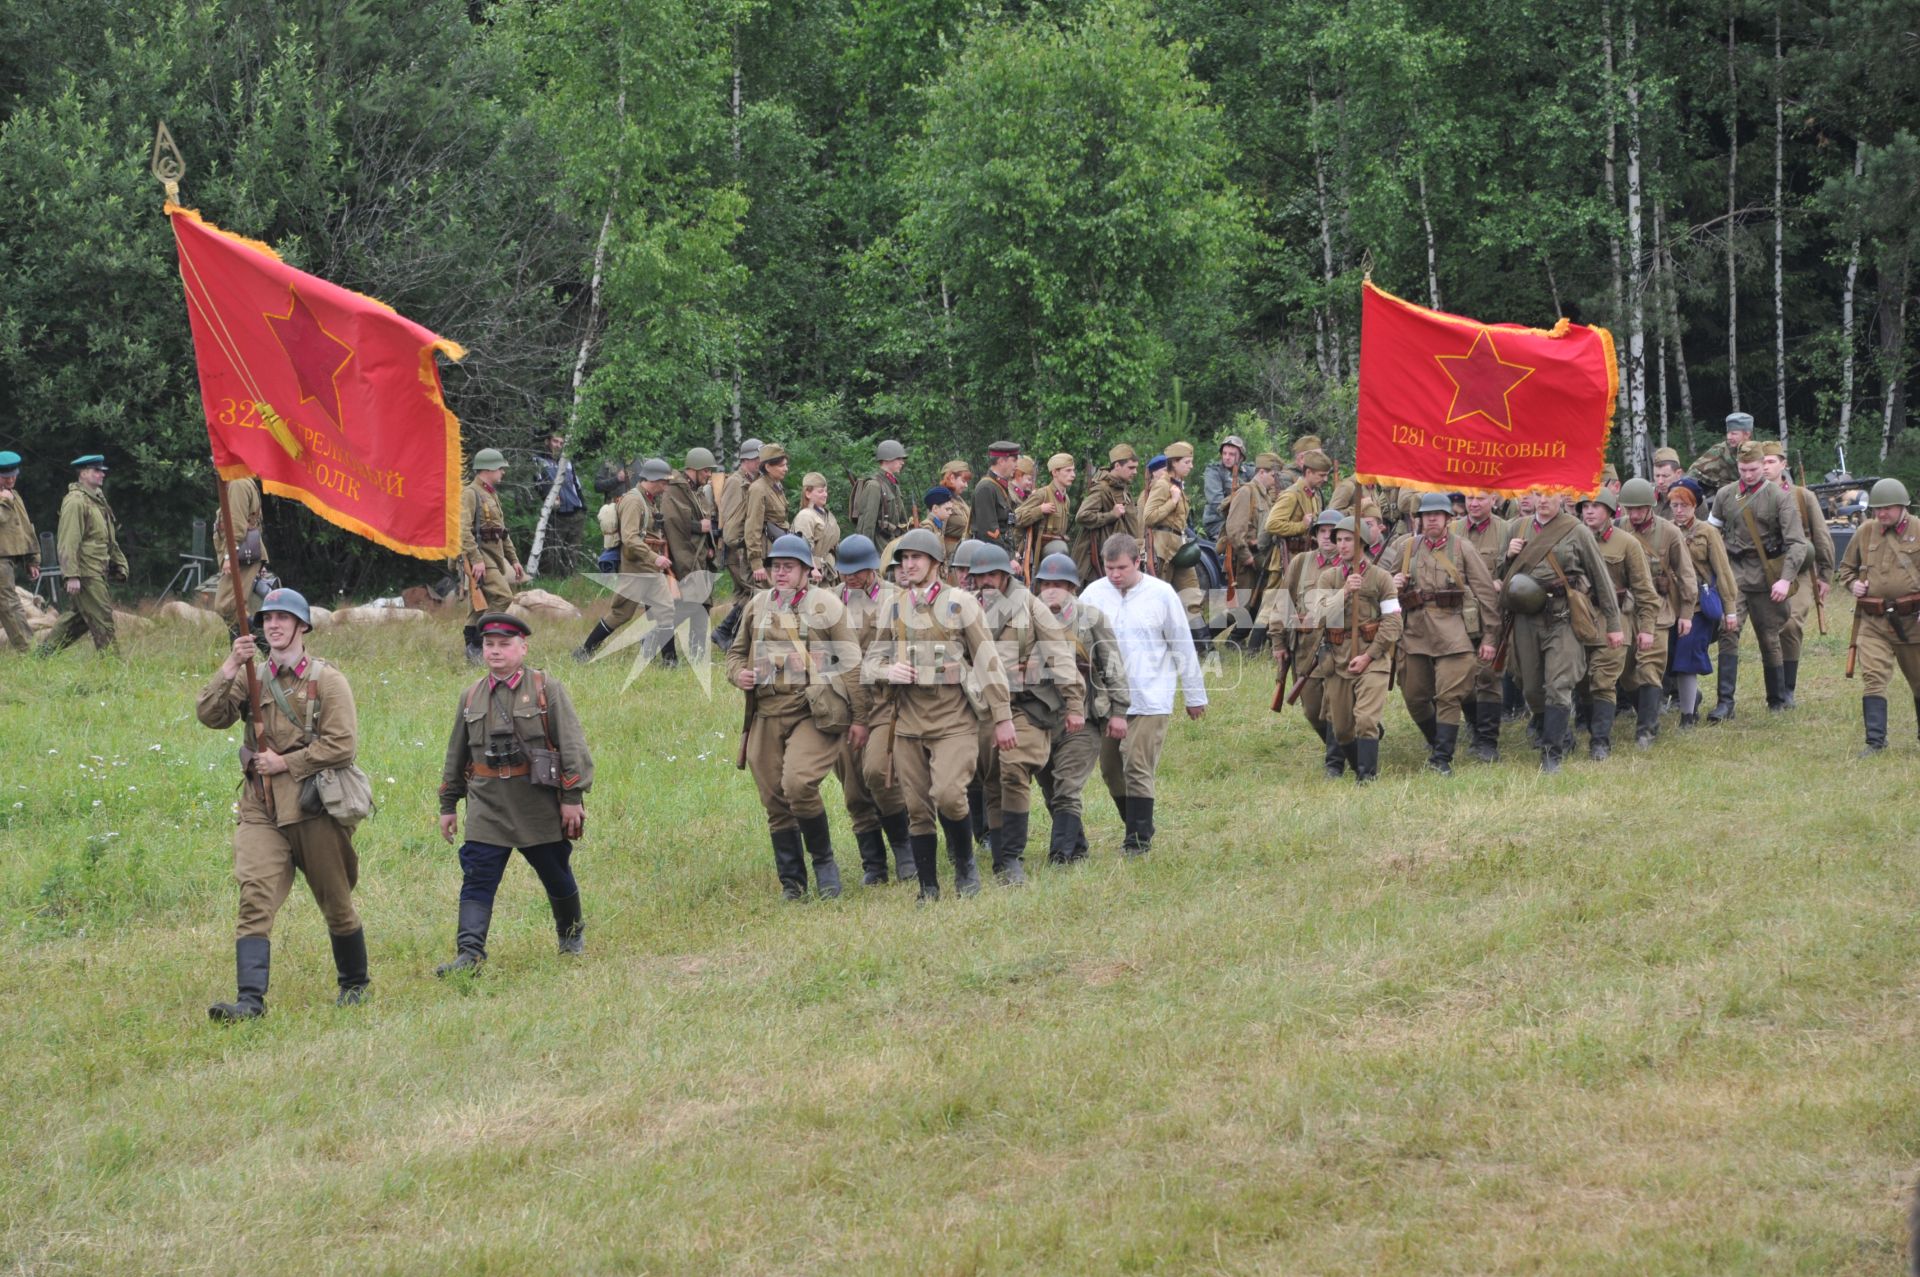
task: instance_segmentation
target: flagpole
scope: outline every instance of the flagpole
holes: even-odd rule
[[[219,473],[216,462],[214,472],[226,558],[221,570],[228,574],[233,598],[234,622],[238,634],[250,633],[250,627],[240,586],[238,552],[227,482]],[[150,165],[153,176],[162,183],[168,204],[178,204],[180,183],[185,173],[184,159],[164,121],[157,123]],[[258,672],[251,658],[245,664],[250,714],[248,723],[249,734],[257,741],[263,710]],[[264,805],[272,812],[274,803],[265,777],[254,772],[249,764],[247,773]]]

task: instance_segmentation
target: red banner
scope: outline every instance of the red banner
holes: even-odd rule
[[[1584,498],[1598,489],[1618,391],[1618,370],[1611,333],[1604,329],[1574,324],[1563,318],[1550,330],[1481,322],[1417,306],[1367,284],[1363,284],[1356,469],[1360,481],[1432,491],[1477,491],[1516,496],[1535,488]]]
[[[267,492],[301,501],[322,518],[401,553],[436,560],[458,554],[461,447],[459,422],[444,404],[435,351],[460,360],[462,348],[396,313],[385,304],[287,266],[267,245],[224,232],[188,209],[168,204],[187,300],[214,463],[223,479],[259,475]]]

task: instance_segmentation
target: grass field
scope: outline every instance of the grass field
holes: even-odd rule
[[[1152,856],[1122,864],[1111,804],[1089,800],[1093,861],[1069,873],[1037,865],[1032,886],[918,910],[903,885],[799,907],[780,903],[752,784],[733,768],[738,694],[702,698],[690,674],[566,662],[586,622],[541,632],[535,653],[574,688],[598,759],[587,836],[575,853],[589,921],[587,960],[560,962],[538,883],[517,861],[503,890],[485,977],[447,986],[430,973],[451,952],[458,865],[434,829],[436,771],[464,671],[449,627],[336,628],[313,639],[353,679],[380,810],[358,836],[374,984],[369,1006],[337,1011],[324,928],[302,887],[280,917],[268,1017],[233,1029],[209,1024],[205,1004],[232,996],[231,740],[193,720],[193,694],[221,657],[217,639],[159,627],[109,657],[1,662],[0,1059],[9,1101],[0,1139],[0,1271],[28,1273],[1277,1273],[1882,1274],[1898,1270],[1906,1186],[1920,1158],[1913,716],[1896,695],[1889,754],[1858,762],[1858,684],[1841,680],[1845,611],[1806,659],[1798,713],[1768,717],[1753,666],[1735,724],[1679,734],[1541,779],[1514,726],[1501,764],[1428,777],[1396,699],[1378,785],[1325,782],[1303,721],[1267,712],[1268,669],[1228,660],[1208,718],[1172,730]]]

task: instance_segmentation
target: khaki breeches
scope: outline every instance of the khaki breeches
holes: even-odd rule
[[[976,734],[970,732],[934,738],[897,737],[894,752],[896,782],[905,800],[911,834],[925,835],[937,832],[937,819],[964,820],[969,816],[967,789],[974,777],[978,748]]]
[[[31,646],[31,634],[26,619],[25,611],[16,592],[14,560],[0,557],[0,625],[12,647],[19,651],[28,651]]]
[[[844,802],[856,834],[879,828],[881,815],[901,811],[903,804],[897,786],[890,789],[885,786],[886,754],[891,745],[891,723],[870,730],[866,744],[856,751],[847,735],[843,735],[834,770],[842,786]]]
[[[747,765],[753,776],[772,831],[794,828],[798,821],[825,814],[820,790],[821,782],[834,767],[842,744],[840,735],[821,732],[805,713],[778,717],[756,717],[748,738]]]
[[[1913,696],[1920,701],[1920,642],[1901,643],[1886,617],[1874,616],[1861,621],[1857,643],[1856,671],[1860,678],[1862,696],[1887,697],[1893,672],[1897,669],[1905,679]],[[1902,617],[1902,622],[1910,636],[1920,640],[1920,617]]]
[[[1462,706],[1473,690],[1477,657],[1470,652],[1435,657],[1403,654],[1400,658],[1400,678],[1402,691],[1410,716],[1417,722],[1432,720],[1444,725],[1458,725],[1462,718]]]
[[[1324,710],[1339,743],[1345,745],[1359,739],[1377,739],[1380,735],[1382,718],[1388,698],[1388,670],[1378,663],[1357,677],[1335,675],[1323,680]]]
[[[1171,715],[1128,715],[1128,731],[1124,740],[1116,741],[1103,735],[1101,739],[1100,769],[1111,798],[1122,799],[1127,797],[1154,798],[1158,762],[1164,746]]]
[[[234,579],[225,569],[218,573],[214,604],[214,609],[220,620],[231,628],[238,624],[241,629],[250,628],[256,599],[253,588],[263,565],[257,562],[238,567],[241,603],[246,619],[236,622],[234,611]]]
[[[1016,745],[1010,750],[992,748],[990,732],[986,768],[983,774],[983,791],[987,807],[989,828],[999,827],[1001,812],[1026,812],[1031,810],[1032,780],[1048,760],[1051,750],[1050,734],[1016,709],[1012,719],[1016,734]]]
[[[270,936],[275,917],[291,890],[296,870],[305,878],[324,917],[330,933],[337,936],[351,935],[361,924],[350,895],[357,882],[358,861],[348,832],[330,817],[322,815],[284,827],[250,821],[237,824],[233,838],[234,876],[240,888],[236,939]]]
[[[1587,649],[1586,685],[1590,699],[1602,702],[1614,702],[1626,668],[1628,657],[1628,646],[1624,643],[1617,647],[1605,644]],[[1633,633],[1629,630],[1629,642]]]
[[[1537,716],[1548,706],[1572,710],[1574,690],[1585,670],[1586,652],[1575,635],[1570,621],[1564,614],[1557,616],[1551,610],[1532,616],[1514,616],[1510,651],[1513,658],[1513,671],[1522,688],[1530,711]]]

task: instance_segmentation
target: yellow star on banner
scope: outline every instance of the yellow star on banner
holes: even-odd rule
[[[1508,363],[1500,358],[1491,333],[1483,329],[1477,334],[1468,352],[1463,355],[1434,355],[1455,386],[1455,394],[1446,419],[1447,425],[1477,413],[1511,433],[1510,392],[1535,371],[1533,367]]]

